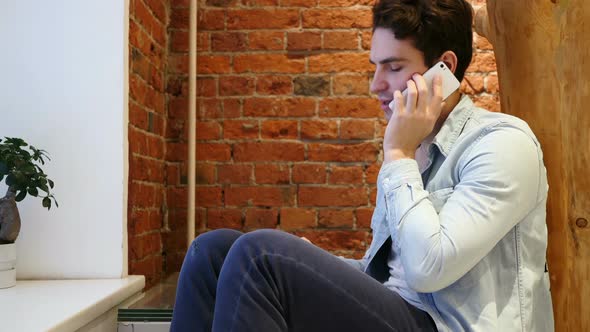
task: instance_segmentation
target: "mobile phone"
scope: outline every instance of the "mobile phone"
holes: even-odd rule
[[[442,61],[437,63],[425,72],[423,76],[430,91],[432,88],[432,84],[434,77],[438,74],[440,74],[442,81],[442,93],[443,101],[460,87],[460,83],[455,76],[451,70]],[[401,92],[405,99],[407,95],[407,89]],[[396,101],[392,101],[389,105],[390,108],[393,109],[395,104],[393,103]]]

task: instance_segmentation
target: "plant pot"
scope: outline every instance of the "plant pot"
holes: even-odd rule
[[[10,244],[0,244],[0,289],[12,287],[16,285],[16,246],[15,242]]]

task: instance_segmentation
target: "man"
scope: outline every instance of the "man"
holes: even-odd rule
[[[545,270],[546,237],[545,210],[548,186],[539,143],[527,125],[517,118],[476,108],[469,98],[456,92],[442,102],[440,77],[429,88],[420,74],[439,61],[444,61],[460,81],[472,58],[472,9],[465,0],[381,0],[374,7],[374,27],[370,59],[377,67],[370,89],[379,97],[388,122],[383,141],[383,165],[378,178],[377,205],[372,219],[373,241],[362,260],[338,258],[292,235],[274,230],[262,230],[245,234],[229,230],[217,230],[199,236],[188,250],[180,275],[172,331],[410,331],[553,331],[553,321],[548,275]],[[408,89],[407,98],[400,93]],[[393,100],[393,110],[387,106]]]

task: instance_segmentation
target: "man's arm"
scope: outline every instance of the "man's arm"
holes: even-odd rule
[[[408,285],[419,292],[434,292],[450,285],[470,270],[521,220],[538,204],[538,198],[541,163],[535,142],[526,134],[515,128],[497,127],[475,143],[460,166],[459,182],[438,215],[428,197],[429,193],[424,189],[416,161],[412,159],[400,159],[384,165],[378,178],[383,184],[386,200],[387,217],[393,240],[401,247],[401,258],[405,271]]]

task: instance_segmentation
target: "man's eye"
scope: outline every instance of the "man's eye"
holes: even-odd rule
[[[390,71],[394,72],[398,72],[401,71],[402,67],[392,67],[391,66]]]

